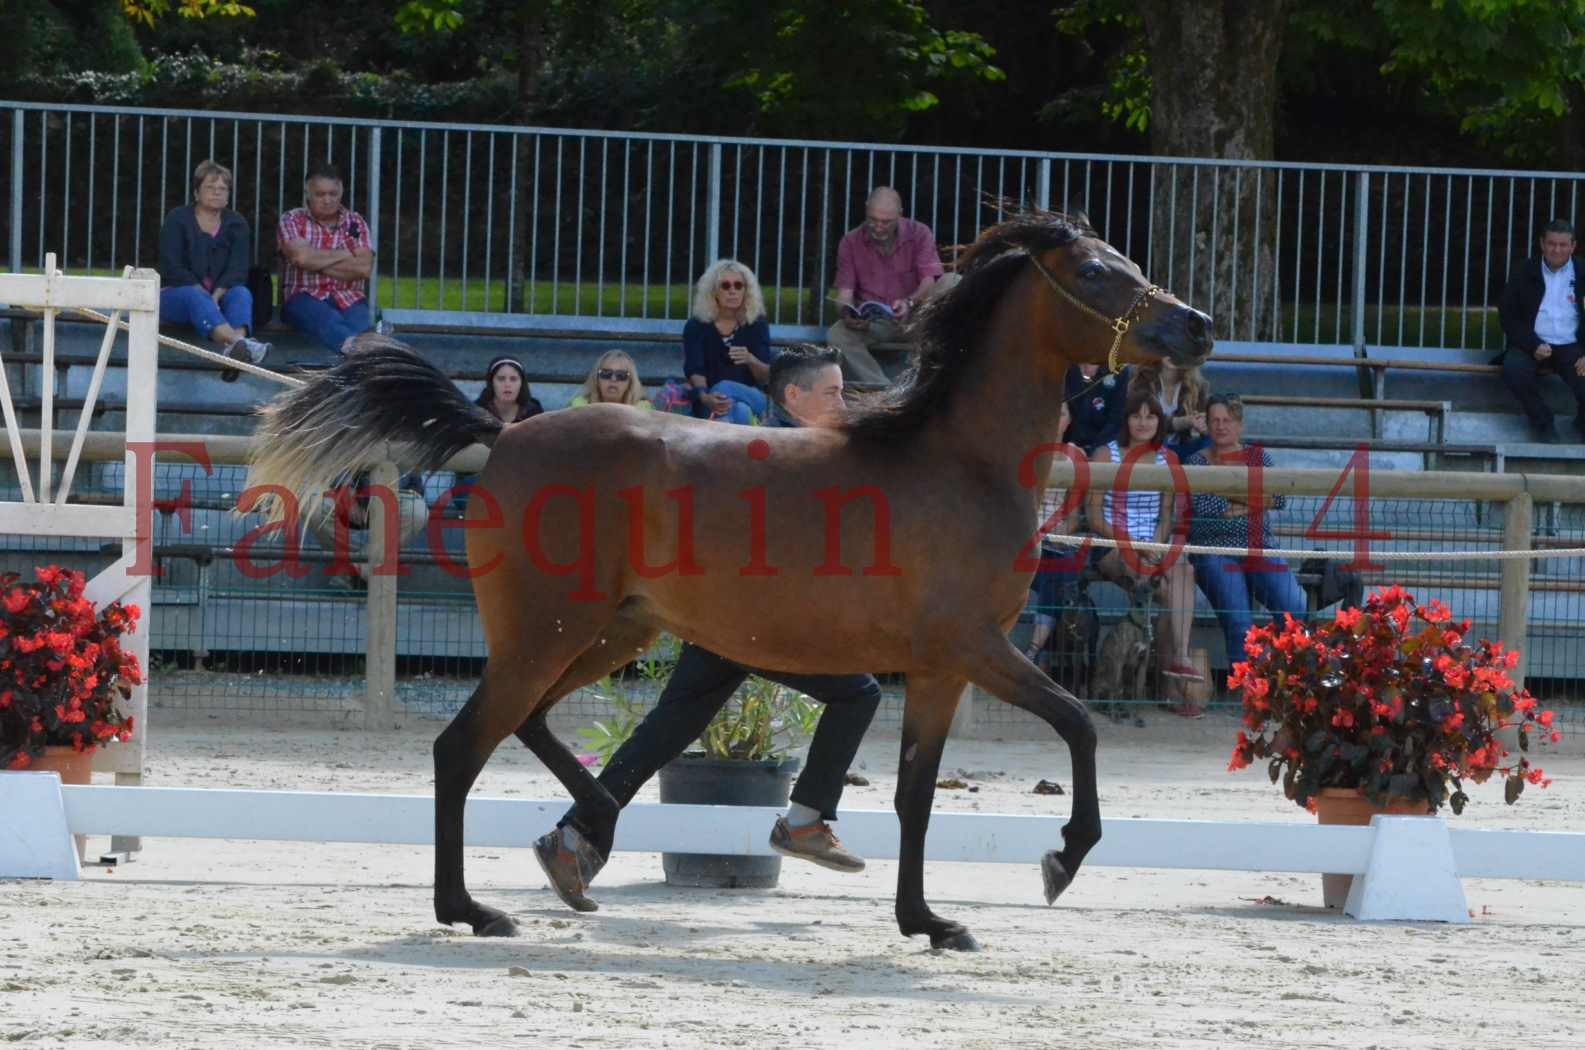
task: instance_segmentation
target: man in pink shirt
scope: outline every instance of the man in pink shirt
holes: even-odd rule
[[[870,350],[874,345],[901,340],[904,323],[917,302],[956,283],[957,275],[945,275],[931,229],[922,223],[901,216],[901,196],[887,185],[873,189],[866,200],[864,224],[846,233],[839,244],[836,280],[836,300],[845,306],[857,308],[857,313],[843,308],[841,317],[828,329],[828,342],[843,353],[843,371],[851,382],[885,385],[890,381]]]

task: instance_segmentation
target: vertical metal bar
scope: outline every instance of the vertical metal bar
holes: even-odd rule
[[[1463,213],[1466,218],[1464,224],[1464,242],[1463,259],[1461,267],[1461,301],[1459,335],[1459,348],[1466,348],[1468,339],[1467,335],[1469,304],[1469,273],[1471,242],[1471,225],[1467,218],[1473,214],[1473,190],[1474,176],[1465,176],[1466,186],[1466,203]]]
[[[488,136],[486,195],[486,221],[484,225],[485,238],[484,283],[484,311],[495,312],[492,302],[493,222],[494,189],[496,144],[496,134],[492,131]]]
[[[605,240],[605,230],[607,209],[608,139],[601,139],[601,163],[600,186],[596,278],[597,287],[596,310],[597,317],[603,315],[603,295]]]
[[[918,213],[917,204],[918,182],[918,154],[914,153],[910,155],[910,178],[908,214],[916,218]],[[895,156],[893,161],[895,169]]]
[[[1482,289],[1480,302],[1483,307],[1490,303],[1490,280],[1491,274],[1490,245],[1493,227],[1493,215],[1495,192],[1496,194],[1495,177],[1488,175],[1488,187],[1486,195],[1486,224],[1487,236],[1486,265],[1482,266]],[[1482,349],[1487,349],[1486,336],[1487,324],[1482,325]],[[1505,279],[1506,280],[1508,260],[1503,261]]]
[[[517,188],[517,161],[519,150],[518,133],[513,132],[511,142],[511,166],[509,204],[509,225],[507,241],[506,308],[507,312],[516,312],[519,297],[516,293],[517,242],[515,231]]]
[[[401,304],[400,290],[401,286],[400,260],[403,174],[403,145],[405,129],[397,126],[394,130],[395,139],[394,175],[393,184],[394,189],[392,234],[389,252],[381,249],[390,258],[391,292],[391,303],[398,308]]]
[[[1280,167],[1277,171],[1273,214],[1274,238],[1273,269],[1270,280],[1271,290],[1271,337],[1274,342],[1280,339],[1281,324],[1280,319],[1281,304],[1279,295],[1282,252],[1282,200],[1284,172]],[[1261,203],[1264,195],[1260,193],[1261,182],[1260,169],[1257,169],[1256,232],[1257,252],[1260,240]],[[1258,267],[1259,257],[1257,253],[1255,271],[1255,283],[1258,287]]]
[[[785,227],[786,177],[786,160],[787,146],[779,147],[777,226],[775,261],[775,307],[769,311],[773,322],[777,323],[781,322],[781,303],[784,268],[783,254]]]
[[[1368,263],[1368,217],[1370,176],[1368,171],[1359,171],[1356,182],[1356,206],[1355,211],[1353,312],[1352,339],[1356,358],[1365,358],[1365,327],[1366,271]],[[1384,178],[1384,200],[1388,195]]]
[[[278,216],[286,212],[284,192],[284,180],[286,156],[288,150],[287,129],[284,121],[278,124],[279,140],[278,168],[277,185],[277,204],[276,211]],[[283,301],[281,305],[285,306],[283,288]]]
[[[470,309],[469,285],[470,237],[472,224],[471,207],[471,168],[473,131],[465,132],[464,145],[464,196],[462,216],[462,238],[460,263],[461,307],[464,312]]]
[[[1392,196],[1392,172],[1382,174],[1382,223],[1381,244],[1377,244],[1376,251],[1376,344],[1382,344],[1382,325],[1387,324],[1387,204]]]
[[[663,278],[665,293],[663,301],[664,317],[670,319],[671,292],[673,229],[674,207],[667,207],[666,214],[665,269]],[[668,192],[666,200],[669,204],[675,201],[676,173],[676,142],[671,142],[668,149]]]
[[[1188,285],[1188,296],[1193,299],[1196,273],[1195,260],[1197,242],[1199,191],[1199,165],[1191,166],[1191,203],[1187,238],[1189,247],[1187,261]],[[1214,304],[1208,301],[1209,311],[1215,317]]]
[[[1409,309],[1409,200],[1414,194],[1414,185],[1409,179],[1409,173],[1403,172],[1403,208],[1399,208],[1403,217],[1398,234],[1398,342],[1395,346],[1403,346],[1403,335],[1404,315]]]
[[[380,210],[381,180],[381,153],[382,129],[377,125],[369,130],[369,138],[366,183],[364,199],[364,216],[367,227],[367,235],[376,253],[382,251]],[[378,253],[367,280],[367,296],[371,310],[380,310],[378,294],[379,272]]]
[[[797,264],[795,323],[804,323],[804,274],[805,248],[807,243],[806,230],[809,189],[809,147],[805,145],[802,149],[802,164],[800,176]]]
[[[38,236],[38,263],[41,268],[45,266],[45,228],[48,194],[44,191],[48,184],[47,164],[48,154],[48,135],[47,114],[40,110],[40,155],[39,162],[40,180]]]
[[[438,272],[438,309],[445,310],[449,307],[446,299],[447,223],[449,199],[449,131],[442,131],[441,161],[442,171],[442,183],[440,193],[440,202]]]
[[[1442,251],[1441,299],[1438,332],[1439,345],[1446,347],[1447,301],[1447,291],[1450,245],[1452,185],[1452,176],[1448,174],[1445,178],[1444,222],[1444,237]]]
[[[940,164],[941,158],[939,153],[933,157],[932,168],[932,182],[930,226],[933,232],[939,231]],[[953,231],[951,240],[956,241],[956,231]]]
[[[831,287],[826,282],[831,280],[831,271],[828,267],[828,249],[834,238],[830,229],[830,186],[832,151],[828,146],[824,151],[824,162],[822,166],[821,187],[821,210],[819,230],[820,255],[819,286],[823,293],[814,307],[814,320],[817,324],[823,321],[825,313],[824,296],[825,289]]]
[[[1316,186],[1316,324],[1311,334],[1311,343],[1320,343],[1320,285],[1327,283],[1327,172],[1319,171],[1320,186]],[[1335,344],[1342,340],[1342,333],[1333,327],[1331,338]],[[1342,221],[1341,210],[1337,220]]]
[[[1155,245],[1154,234],[1157,165],[1153,162],[1149,165],[1149,176],[1147,194],[1146,235],[1146,275],[1154,280],[1154,262],[1153,257]]]
[[[722,257],[721,250],[722,162],[722,146],[720,142],[712,142],[709,146],[707,180],[707,209],[705,229],[705,256],[709,264]]]
[[[685,288],[700,271],[695,262],[694,250],[698,239],[697,210],[699,189],[698,185],[699,169],[699,143],[693,143],[690,153],[690,181],[687,268],[685,275]],[[686,298],[683,316],[687,316]]]
[[[1169,193],[1169,227],[1167,233],[1168,242],[1167,259],[1167,277],[1169,284],[1177,283],[1176,272],[1177,260],[1175,243],[1176,237],[1176,220],[1178,216],[1177,207],[1179,176],[1179,165],[1173,164],[1171,168],[1171,185]],[[1192,289],[1187,295],[1192,299]]]
[[[765,146],[759,145],[756,169],[756,202],[754,211],[755,221],[755,233],[754,256],[750,267],[758,271],[762,254],[764,215],[764,190]]]
[[[1333,331],[1333,341],[1342,341],[1342,316],[1344,297],[1344,270],[1347,253],[1345,249],[1346,241],[1346,229],[1347,201],[1349,181],[1346,173],[1339,171],[1339,178],[1338,235],[1337,254],[1336,289],[1334,294],[1335,312]],[[1317,296],[1317,304],[1320,300],[1320,291],[1318,283]]]
[[[260,257],[262,232],[261,205],[263,150],[263,122],[258,120],[255,124],[254,193],[254,204],[251,212],[253,224],[252,262],[256,264]],[[139,160],[140,179],[142,154],[141,143],[142,122],[140,117],[139,128],[140,139]],[[139,203],[141,215],[141,193]]]
[[[1421,272],[1419,296],[1420,301],[1417,346],[1423,347],[1425,343],[1425,318],[1427,307],[1427,292],[1429,265],[1429,238],[1430,204],[1432,189],[1431,177],[1428,172],[1424,178],[1422,229],[1422,243],[1420,253],[1420,264]],[[1400,310],[1406,309],[1406,304],[1400,304]]]
[[[69,247],[69,224],[71,211],[70,200],[72,182],[71,171],[71,134],[72,114],[68,111],[65,122],[66,137],[64,154],[62,183],[63,189],[62,240],[59,251],[59,259],[62,267],[70,267]],[[46,485],[48,481],[41,479],[41,486]],[[41,497],[41,502],[47,502],[47,498]]]
[[[962,173],[962,155],[958,154],[954,156],[953,199],[953,238],[955,242],[961,242],[965,239],[961,234]]]
[[[740,246],[740,217],[742,206],[742,196],[741,181],[744,162],[744,146],[740,142],[736,148],[733,178],[733,191],[732,232],[729,253],[732,258],[739,258]]]
[[[22,273],[23,179],[24,175],[23,158],[25,131],[25,110],[15,109],[12,116],[10,243],[10,270],[14,273]]]
[[[426,190],[427,172],[427,127],[419,130],[420,138],[419,146],[418,207],[416,230],[414,286],[415,309],[423,309],[422,297],[424,254],[424,237],[426,229],[425,215],[427,200]],[[433,309],[443,309],[445,304],[437,302]]]
[[[136,182],[135,226],[133,246],[133,263],[137,264],[141,257],[142,246],[141,241],[141,218],[143,210],[144,135],[145,118],[141,114],[138,118],[138,156]],[[255,250],[257,250],[258,239],[255,235]]]
[[[1313,267],[1306,267],[1304,263],[1303,248],[1305,227],[1304,206],[1305,171],[1300,169],[1298,175],[1295,242],[1295,265],[1293,269],[1293,304],[1292,343],[1299,343],[1301,291],[1301,274],[1307,269],[1315,272],[1318,285],[1320,280],[1321,235],[1322,231],[1318,226],[1317,239],[1317,264]]]
[[[531,204],[530,233],[531,240],[529,264],[529,312],[534,313],[537,296],[537,250],[539,203],[542,193],[540,181],[540,159],[541,135],[535,134],[534,141]]]
[[[995,195],[996,207],[996,222],[1000,223],[1004,219],[1003,208],[1003,202],[1005,195],[1005,173],[1006,157],[1002,156],[998,160],[997,191]]]
[[[1132,258],[1133,252],[1132,238],[1133,216],[1133,204],[1135,164],[1129,161],[1127,168],[1125,207],[1125,246],[1124,253]]]
[[[578,139],[577,180],[577,202],[574,226],[575,238],[575,258],[573,304],[573,315],[581,315],[581,295],[582,283],[581,266],[584,228],[586,175],[586,152],[587,138],[581,135]]]
[[[620,250],[619,255],[619,294],[618,315],[627,317],[626,306],[627,276],[627,251],[629,227],[630,170],[632,139],[624,139],[623,174],[621,189],[622,196]]]
[[[1249,338],[1253,344],[1260,336],[1256,319],[1260,313],[1260,206],[1265,195],[1264,168],[1255,168],[1255,218],[1254,249],[1249,260]]]
[[[644,239],[643,266],[640,286],[642,298],[641,317],[648,317],[650,292],[649,291],[649,278],[651,257],[652,221],[652,187],[654,140],[647,142],[644,187]]]
[[[38,501],[45,504],[51,502],[52,462],[52,440],[54,424],[53,403],[56,380],[54,356],[58,311],[47,306],[43,311],[42,363],[40,369],[40,445],[39,452]],[[45,277],[53,283],[55,276],[55,257],[52,252],[46,256]]]
[[[1208,300],[1212,305],[1212,316],[1217,316],[1217,255],[1220,249],[1220,166],[1211,167],[1212,172],[1210,205],[1212,210],[1210,243],[1212,255],[1209,267],[1208,288]],[[1236,298],[1233,311],[1229,313],[1227,331],[1232,336],[1236,312]],[[1237,255],[1235,247],[1233,262],[1236,274]]]
[[[119,211],[119,174],[120,114],[115,114],[112,118],[112,179],[110,184],[111,206],[111,216],[109,234],[108,267],[114,270],[116,266],[116,236],[118,231]]]

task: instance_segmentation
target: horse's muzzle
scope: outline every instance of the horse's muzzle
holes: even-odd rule
[[[1212,319],[1207,315],[1186,305],[1177,305],[1160,317],[1154,319],[1139,331],[1141,342],[1167,357],[1177,366],[1187,368],[1198,366],[1210,357],[1214,344],[1212,333]]]

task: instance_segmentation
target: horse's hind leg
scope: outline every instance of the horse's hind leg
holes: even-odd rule
[[[1067,888],[1089,850],[1099,841],[1101,834],[1095,764],[1096,730],[1084,703],[1032,667],[1002,634],[985,636],[970,657],[972,664],[970,679],[994,696],[1034,714],[1053,727],[1069,748],[1074,783],[1073,804],[1069,822],[1063,827],[1064,849],[1046,852],[1041,862],[1047,902],[1051,903]]]
[[[895,801],[901,831],[896,906],[897,923],[903,935],[929,934],[932,947],[974,951],[979,946],[963,925],[935,916],[925,901],[923,881],[924,848],[939,765],[946,737],[966,680],[960,678],[910,674],[907,681],[900,763]]]
[[[534,709],[566,664],[550,661],[543,651],[538,660],[489,662],[479,687],[435,742],[435,908],[437,920],[444,924],[465,922],[480,936],[510,936],[516,933],[515,923],[503,912],[476,903],[466,891],[463,859],[464,815],[467,796],[490,754]]]

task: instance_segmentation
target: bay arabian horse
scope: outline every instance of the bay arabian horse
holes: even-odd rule
[[[1070,749],[1074,791],[1062,849],[1046,852],[1041,864],[1048,903],[1065,889],[1100,836],[1094,727],[1084,704],[1029,663],[1006,637],[1024,605],[1032,571],[1014,564],[1031,545],[1038,493],[1032,453],[1059,440],[1057,410],[1069,365],[1080,362],[1200,364],[1211,351],[1210,319],[1145,281],[1138,267],[1086,227],[1058,213],[1025,213],[985,231],[961,258],[959,284],[928,302],[917,321],[918,358],[899,384],[861,404],[835,429],[759,429],[599,405],[503,425],[403,343],[370,333],[340,365],[265,406],[249,481],[314,501],[337,479],[393,455],[400,469],[433,469],[475,441],[493,449],[467,505],[465,549],[489,654],[480,685],[435,743],[436,918],[490,937],[516,933],[511,916],[473,900],[464,884],[463,809],[472,784],[496,746],[513,733],[558,777],[596,830],[578,861],[590,879],[610,852],[619,808],[546,725],[558,700],[625,665],[666,631],[747,666],[796,673],[901,672],[907,679],[896,801],[901,833],[896,918],[903,935],[927,934],[935,948],[976,949],[968,929],[931,911],[922,886],[925,838],[942,751],[961,693],[969,683],[1050,723]],[[269,510],[278,518],[297,509],[284,498]],[[596,906],[580,895],[568,901],[584,911]]]

